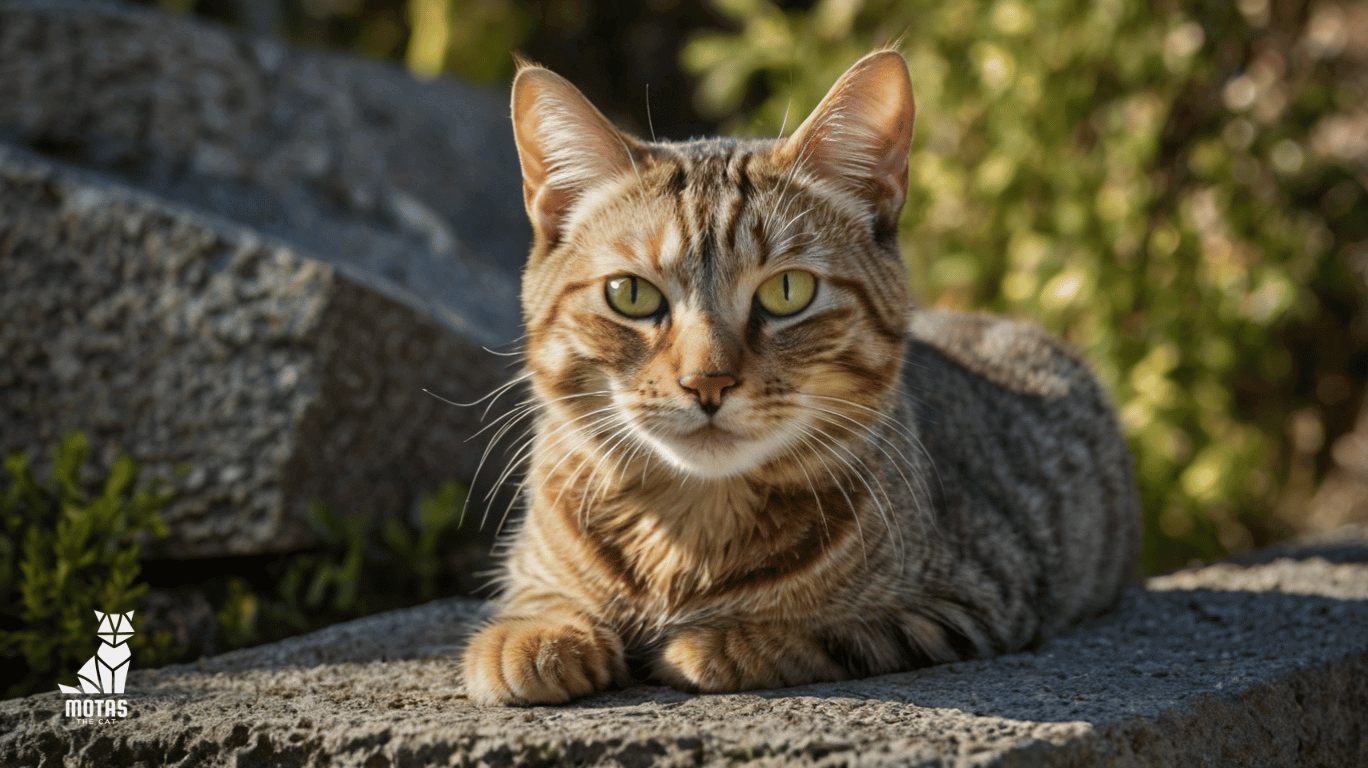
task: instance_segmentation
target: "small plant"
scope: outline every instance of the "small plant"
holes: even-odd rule
[[[31,473],[27,454],[15,453],[3,461],[10,481],[0,496],[0,658],[14,674],[6,674],[6,698],[55,689],[58,681],[75,683],[75,671],[98,647],[93,611],[122,612],[133,610],[149,586],[139,582],[142,536],[166,537],[167,530],[158,513],[171,499],[154,488],[136,489],[139,467],[130,457],[117,458],[96,494],[88,494],[79,477],[90,452],[88,440],[79,432],[66,436],[54,451],[51,479],[40,483]],[[142,633],[141,617],[134,616],[139,631],[131,642],[135,666],[151,666],[167,662],[177,654],[168,633]]]
[[[231,578],[218,618],[229,648],[267,642],[381,611],[408,606],[453,591],[450,581],[459,575],[449,565],[446,555],[461,548],[457,534],[466,488],[453,480],[419,502],[409,524],[389,517],[380,528],[383,548],[371,538],[371,518],[366,515],[338,515],[316,499],[310,504],[311,519],[321,545],[316,550],[289,556],[268,567],[279,590],[274,597],[256,594],[245,579]]]
[[[386,520],[382,529],[384,540],[395,563],[407,566],[399,572],[403,579],[411,582],[416,595],[421,600],[428,600],[436,595],[438,581],[443,569],[443,553],[453,534],[461,525],[461,511],[464,506],[467,490],[463,485],[454,481],[448,481],[433,494],[423,498],[418,504],[416,518],[411,529],[393,518]]]

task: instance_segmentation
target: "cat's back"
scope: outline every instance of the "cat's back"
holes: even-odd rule
[[[1068,345],[1035,325],[979,313],[920,311],[913,313],[904,369],[906,401],[936,476],[932,488],[938,532],[965,557],[958,579],[977,579],[989,593],[1009,586],[1014,598],[995,608],[1016,635],[1046,635],[1109,606],[1135,573],[1141,525],[1129,454],[1108,398],[1086,364]]]
[[[911,342],[910,361],[936,371],[934,363],[928,361],[927,355],[938,356],[1008,392],[1049,399],[1057,399],[1092,391],[1101,396],[1093,376],[1076,352],[1064,342],[1036,325],[986,313],[937,310],[919,310],[912,314],[909,324]],[[1103,411],[1110,412],[1103,401]]]

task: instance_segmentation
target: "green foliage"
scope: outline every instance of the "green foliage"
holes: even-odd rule
[[[512,74],[513,62],[510,53],[522,44],[531,30],[531,18],[521,4],[512,0],[409,0],[408,9],[411,32],[405,55],[406,62],[412,71],[430,77],[446,71],[470,80],[491,81]]]
[[[1271,17],[1268,3],[1231,4],[993,0],[820,0],[806,13],[784,11],[768,0],[713,0],[740,32],[697,36],[681,55],[685,68],[700,76],[696,107],[712,117],[732,114],[758,79],[770,95],[751,117],[733,118],[731,128],[774,136],[809,112],[847,65],[874,48],[894,41],[909,59],[920,114],[901,238],[915,291],[928,303],[957,308],[983,308],[1036,319],[1085,351],[1117,401],[1134,452],[1147,518],[1146,567],[1152,571],[1264,543],[1292,523],[1316,473],[1328,465],[1328,432],[1353,404],[1345,314],[1333,306],[1363,307],[1343,258],[1368,232],[1368,212],[1351,157],[1326,149],[1323,115],[1363,102],[1363,88],[1331,81],[1333,74],[1304,34],[1305,13]]]
[[[431,600],[436,594],[437,584],[442,568],[442,552],[451,544],[450,540],[461,524],[461,511],[465,504],[467,489],[457,482],[449,481],[435,492],[420,501],[415,525],[411,528],[392,518],[385,521],[383,534],[391,559],[408,572],[401,579],[412,586],[414,594],[421,600]]]
[[[10,479],[0,499],[0,614],[7,628],[0,632],[0,658],[27,671],[5,691],[7,697],[54,689],[58,680],[74,684],[76,671],[97,649],[95,609],[106,613],[132,611],[148,586],[137,582],[140,571],[140,536],[166,536],[166,529],[157,513],[171,498],[152,489],[135,490],[140,469],[126,456],[116,460],[98,493],[89,496],[79,475],[89,456],[89,444],[81,433],[72,433],[54,451],[51,479],[39,483],[30,472],[26,454],[12,454],[3,463]],[[138,666],[161,664],[174,655],[168,634],[138,632],[130,643]],[[135,626],[141,631],[141,617],[135,614]]]
[[[266,642],[380,611],[416,604],[452,590],[449,582],[459,576],[448,563],[447,556],[462,549],[460,511],[465,503],[466,488],[453,480],[419,502],[413,520],[407,525],[391,517],[381,527],[383,546],[376,546],[371,537],[371,519],[364,515],[339,516],[317,500],[310,505],[311,519],[321,544],[315,551],[288,556],[270,567],[278,592],[272,596],[257,595],[243,578],[231,579],[218,617],[230,647]]]

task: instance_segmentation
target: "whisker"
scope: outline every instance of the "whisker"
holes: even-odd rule
[[[607,424],[622,420],[622,416],[610,407],[594,411],[595,414],[605,414],[596,419],[590,427],[592,429],[597,429],[600,425]],[[554,477],[558,469],[572,456],[577,453],[572,450],[567,450],[558,462],[547,473],[548,478]],[[560,501],[570,483],[563,483],[559,492],[551,504],[553,508],[559,505]],[[576,465],[574,474],[578,475],[580,468],[587,462],[583,461]]]
[[[933,456],[917,434],[904,425],[898,423],[887,414],[859,403],[840,398],[804,393],[806,397],[817,399],[829,400],[859,409],[870,414],[876,418],[877,422],[906,438],[910,445],[921,453],[926,465],[930,467],[931,472],[940,486],[942,495],[946,494],[945,489]],[[933,504],[933,497],[923,481],[922,493],[928,508]],[[898,451],[905,465],[911,468],[915,466],[905,455]],[[880,436],[884,441],[893,446],[892,442]]]
[[[543,436],[532,434],[522,442],[486,497],[486,501],[492,500],[492,496],[521,462],[524,456],[529,456],[538,438]],[[612,414],[612,406],[606,406],[591,411],[557,425],[544,439],[554,439],[557,434],[563,430],[575,427],[578,422],[605,414]],[[488,507],[481,521],[482,529],[488,517]],[[595,421],[591,428],[600,422]]]
[[[817,508],[818,517],[822,525],[825,537],[830,543],[830,532],[824,512],[822,508],[820,498],[815,489],[815,486],[809,473],[801,457],[795,456],[798,460],[798,464],[800,471],[802,471]]]
[[[610,407],[603,407],[564,424],[559,425],[551,434],[561,431],[576,422],[592,416],[597,416],[588,428],[595,431],[600,425],[614,421],[621,417]],[[548,476],[553,475],[563,462],[575,453],[568,450],[565,455],[552,469]],[[552,508],[557,506],[569,483],[561,485],[561,490],[551,504]],[[502,528],[511,510],[511,506],[505,510],[504,516],[496,530],[496,535]],[[586,460],[581,462],[576,466],[573,474],[578,475],[580,470],[588,460],[592,458],[592,453]]]
[[[602,481],[596,489],[594,480],[600,470],[613,455],[619,445],[631,435],[624,418],[613,433],[604,439],[604,443],[612,440],[611,444],[604,445],[598,453],[598,460],[583,484],[587,488],[595,488],[590,492],[584,493],[581,497],[581,502],[577,517],[582,528],[587,528],[589,509],[598,499],[606,495],[612,476],[620,466],[623,457],[619,456],[612,473],[605,473]]]
[[[865,539],[858,509],[845,491],[842,478],[837,476],[831,467],[823,461],[821,465],[832,479],[834,485],[845,500],[855,523],[861,548],[862,559],[866,568],[868,567],[868,547]],[[806,429],[798,437],[810,450],[811,456],[821,456],[820,452],[807,437],[812,433]]]
[[[892,522],[892,501],[881,483],[874,483],[879,487],[877,492],[866,476],[856,468],[861,459],[854,452],[821,429],[808,425],[809,428],[825,439],[824,446],[841,450],[850,457],[849,461],[838,455],[832,455],[835,459],[845,465],[855,477],[865,488],[888,533],[895,537],[895,553],[900,549],[901,537],[901,529]],[[843,486],[840,491],[845,492]]]
[[[498,417],[476,433],[478,435],[503,422],[486,445],[470,483],[471,489],[475,488],[481,473],[494,448],[519,422],[548,408],[556,403],[583,397],[609,394],[606,390],[595,392],[568,395],[544,402],[530,399],[516,406]],[[521,461],[521,457],[534,438],[530,437],[520,445],[514,447],[514,455],[503,472],[483,497],[486,504],[485,511],[481,518],[481,530],[487,521],[489,512],[489,505],[509,475]],[[463,522],[474,494],[467,494],[459,520]]]
[[[917,475],[919,481],[916,488],[903,470],[904,465],[911,468],[912,464],[902,452],[895,443],[863,423],[849,416],[830,409],[810,406],[813,411],[837,417],[860,429],[866,435],[876,441],[884,443],[896,453],[901,461],[894,460],[893,456],[882,446],[877,443],[870,443],[885,456],[901,477],[905,485],[912,494],[914,502],[930,504],[931,500],[929,490],[921,480],[921,475]]]
[[[520,373],[511,380],[500,385],[485,395],[469,403],[459,403],[438,395],[430,390],[422,387],[422,391],[443,402],[458,407],[472,407],[489,399],[491,403],[510,388],[530,377],[531,371],[527,370]]]

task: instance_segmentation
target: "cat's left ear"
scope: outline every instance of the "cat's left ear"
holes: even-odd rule
[[[566,219],[576,202],[594,186],[623,174],[632,173],[640,151],[635,141],[618,130],[566,79],[544,68],[525,64],[515,79],[512,90],[512,119],[522,172],[526,208],[540,246],[551,246],[561,239]]]
[[[906,196],[908,181],[908,158],[915,117],[915,103],[907,65],[902,56],[894,51],[879,51],[866,56],[847,69],[810,116],[778,148],[781,157],[789,163],[799,163],[863,198],[875,210],[880,227],[896,233],[897,220]]]

